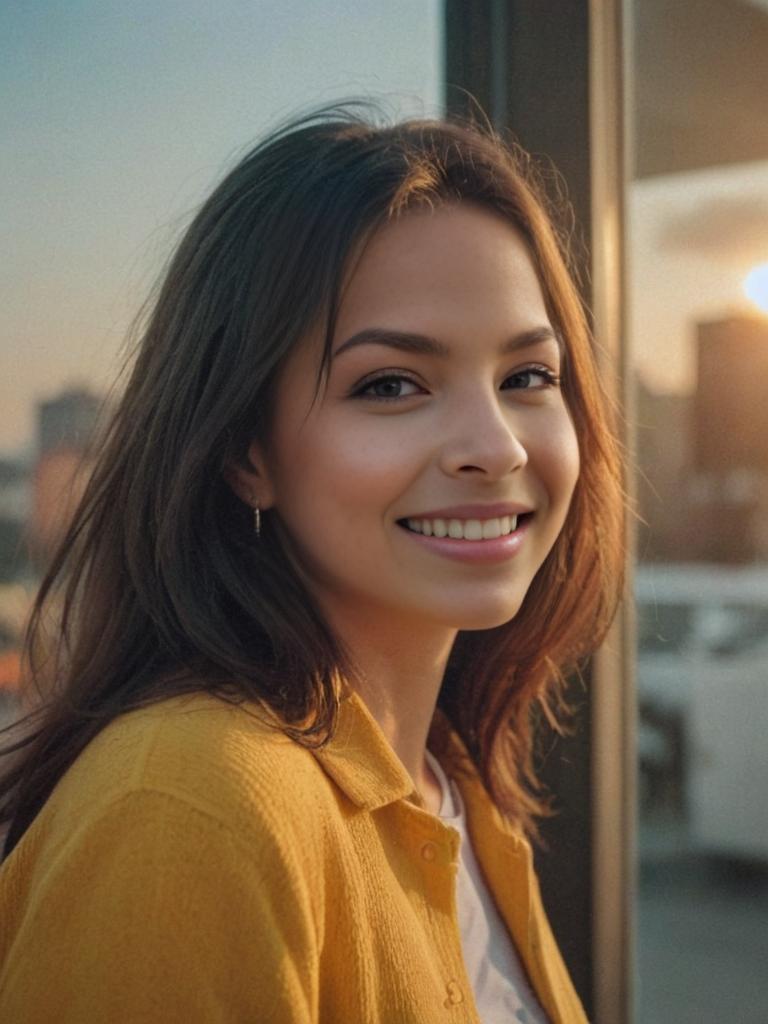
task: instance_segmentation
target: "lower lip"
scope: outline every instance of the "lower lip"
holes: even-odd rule
[[[414,541],[433,553],[461,562],[476,564],[500,563],[514,557],[518,553],[532,517],[526,517],[513,533],[497,538],[477,541],[429,536],[415,532],[403,526],[399,527]]]

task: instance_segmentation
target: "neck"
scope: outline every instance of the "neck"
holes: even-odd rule
[[[426,744],[446,666],[457,632],[442,627],[415,630],[411,622],[406,628],[383,631],[379,622],[373,629],[367,622],[357,623],[353,630],[348,622],[339,631],[350,654],[357,672],[352,684],[362,698],[431,811],[440,788],[425,760]]]

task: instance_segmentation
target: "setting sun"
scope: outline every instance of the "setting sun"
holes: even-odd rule
[[[743,289],[746,296],[764,312],[768,313],[768,262],[756,267],[750,271],[743,283]]]

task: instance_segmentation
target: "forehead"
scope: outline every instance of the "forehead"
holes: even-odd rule
[[[351,265],[342,290],[336,337],[374,322],[379,326],[418,327],[411,321],[430,318],[433,328],[482,329],[483,322],[499,324],[507,320],[507,330],[523,329],[548,320],[543,293],[527,244],[518,230],[498,214],[471,203],[456,203],[431,208],[423,205],[406,211],[374,232]]]

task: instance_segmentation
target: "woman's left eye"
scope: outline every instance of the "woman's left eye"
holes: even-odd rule
[[[379,377],[364,384],[354,392],[354,396],[384,400],[398,399],[421,393],[422,389],[413,381],[406,377],[397,375],[388,375]]]
[[[540,366],[534,366],[518,371],[506,378],[504,385],[511,383],[508,389],[519,390],[543,390],[560,385],[560,379],[556,374],[546,367]]]

